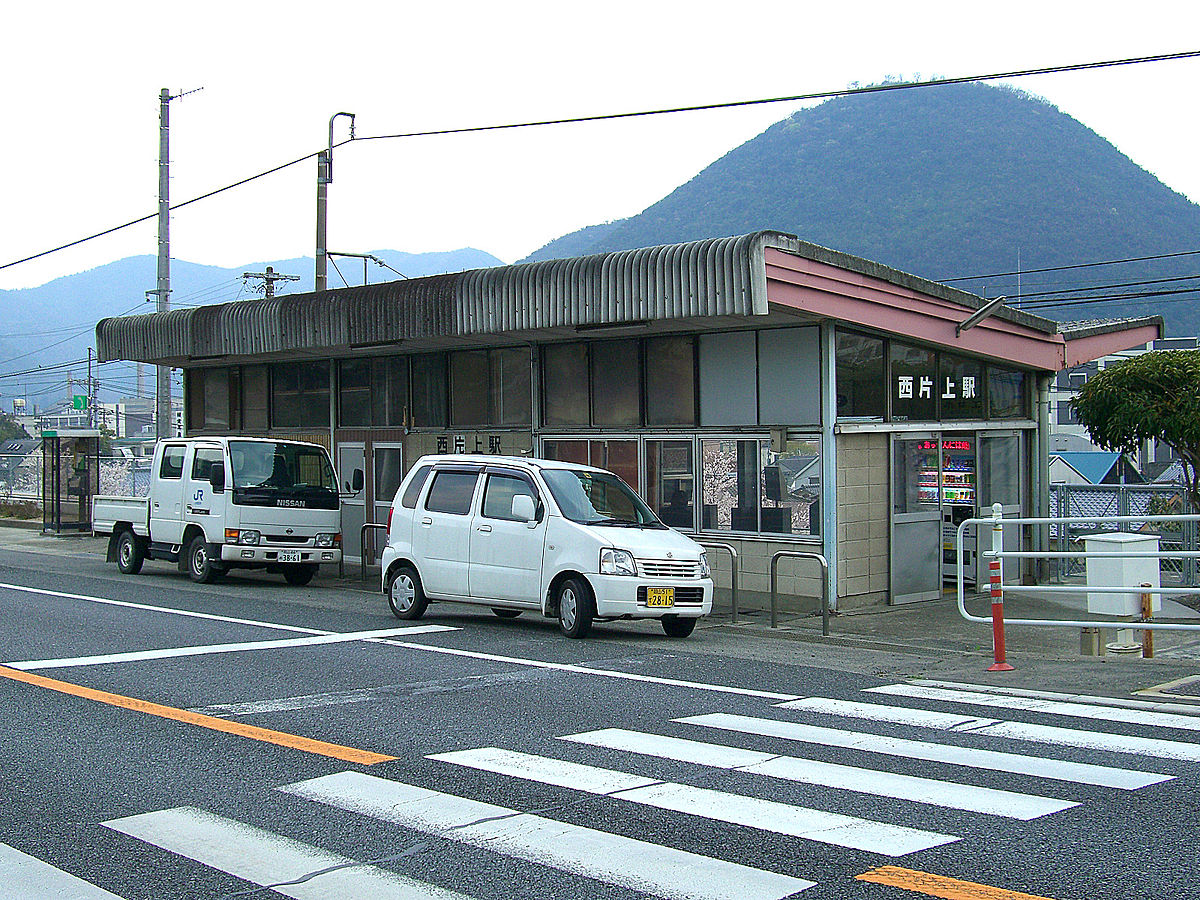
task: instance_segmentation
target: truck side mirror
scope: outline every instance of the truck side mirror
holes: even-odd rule
[[[526,494],[518,494],[513,497],[511,510],[513,518],[518,521],[529,523],[536,521],[536,508],[534,498]]]
[[[351,480],[345,484],[347,493],[354,494],[360,493],[364,487],[364,473],[362,469],[354,469]]]
[[[214,493],[220,493],[224,492],[226,483],[224,462],[214,461],[211,466],[209,476],[209,481]]]

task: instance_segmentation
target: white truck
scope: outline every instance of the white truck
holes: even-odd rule
[[[340,489],[328,452],[317,444],[274,439],[206,436],[163,440],[156,445],[151,465],[148,497],[97,495],[93,503],[93,534],[109,535],[108,558],[125,574],[137,574],[147,558],[174,562],[197,583],[213,582],[231,568],[262,568],[282,574],[290,585],[304,585],[312,580],[320,564],[341,562]],[[361,491],[363,472],[357,469],[347,490]]]

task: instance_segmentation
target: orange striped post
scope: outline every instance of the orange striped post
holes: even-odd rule
[[[992,546],[993,556],[989,563],[990,585],[992,608],[994,662],[986,671],[1012,671],[1014,667],[1007,663],[1006,656],[1003,610],[1002,566],[999,554],[1003,547],[1002,507],[996,502],[993,506]]]

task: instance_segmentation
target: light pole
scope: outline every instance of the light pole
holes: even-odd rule
[[[354,113],[339,112],[330,117],[328,129],[328,148],[318,153],[317,168],[317,209],[314,288],[319,292],[327,289],[327,185],[332,182],[332,161],[334,121],[341,115],[350,118],[350,139],[354,140]]]

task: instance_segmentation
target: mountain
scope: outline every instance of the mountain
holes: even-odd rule
[[[1088,128],[1050,104],[1013,89],[969,84],[845,96],[793,114],[713,163],[688,182],[635,217],[570,233],[533,253],[527,261],[612,251],[774,229],[934,280],[953,280],[954,285],[989,297],[1018,295],[1018,277],[992,274],[1020,272],[1021,307],[1061,320],[1163,313],[1171,335],[1200,334],[1200,311],[1196,305],[1196,256],[1043,273],[1032,270],[1090,262],[1192,252],[1200,248],[1200,207],[1161,183]],[[1098,285],[1121,285],[1107,293],[1127,295],[1127,300],[1048,306],[1045,291],[1090,288],[1069,298],[1096,297]],[[1194,280],[1147,285],[1126,283],[1189,276]],[[1146,297],[1157,290],[1178,293]]]
[[[41,408],[71,396],[67,377],[82,381],[87,373],[88,348],[94,346],[95,323],[104,317],[154,312],[155,304],[146,300],[144,292],[157,286],[157,261],[153,254],[127,258],[33,288],[0,291],[0,408],[12,411],[11,397],[26,397],[31,411],[35,403]],[[299,282],[276,282],[276,294],[298,293],[313,290],[314,262],[310,257],[270,262],[254,262],[234,268],[207,266],[176,259],[171,262],[172,308],[231,301],[255,296],[253,288],[262,284],[262,279],[242,280],[245,272],[264,273],[268,265],[278,273],[300,275]],[[416,254],[385,250],[372,253],[408,278],[501,265],[502,261],[486,252],[467,248],[453,251]],[[100,399],[106,402],[132,395],[136,389],[136,373],[133,364],[115,364],[100,375]],[[351,285],[363,283],[363,261],[344,258],[331,261],[327,278],[330,287],[344,284],[333,262]],[[400,275],[369,261],[368,275],[371,282],[396,280]],[[67,361],[81,361],[71,367],[38,372],[38,366],[56,366]],[[151,369],[144,385],[152,393],[154,376]],[[5,377],[19,371],[29,374]]]

